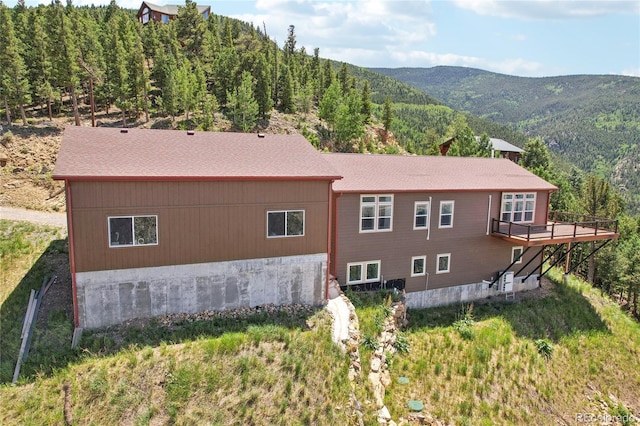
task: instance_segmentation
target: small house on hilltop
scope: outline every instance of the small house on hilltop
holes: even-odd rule
[[[407,306],[422,307],[458,303],[537,287],[547,262],[558,263],[581,241],[602,241],[591,253],[618,236],[616,221],[556,214],[549,211],[549,198],[556,187],[507,159],[449,157],[319,153],[303,136],[137,129],[70,127],[65,130],[53,177],[65,182],[75,322],[78,327],[95,328],[119,323],[133,318],[272,304],[321,304],[326,300],[331,275],[345,288],[360,290],[394,288],[406,291]],[[544,249],[553,246],[553,260]]]
[[[491,148],[491,157],[496,158],[496,152],[499,152],[502,158],[506,158],[518,164],[525,150],[499,138],[490,138]],[[451,145],[455,141],[456,137],[451,137],[440,144],[440,153],[444,156],[446,155]],[[475,136],[476,141],[480,141],[480,137]]]
[[[167,23],[178,15],[178,11],[179,5],[157,5],[144,1],[140,7],[137,16],[140,23],[145,24],[151,21]],[[202,15],[204,19],[207,19],[211,12],[210,6],[197,6],[198,12]]]

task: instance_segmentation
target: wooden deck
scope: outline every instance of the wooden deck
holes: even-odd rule
[[[492,221],[492,236],[525,246],[536,246],[560,244],[575,242],[593,241],[615,239],[619,237],[616,220],[602,219],[587,220],[572,222],[562,222],[550,221],[545,225],[536,224],[536,225],[501,221],[494,219]]]

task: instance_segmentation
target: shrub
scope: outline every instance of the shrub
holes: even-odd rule
[[[473,326],[475,323],[472,313],[473,309],[473,304],[463,307],[462,314],[458,315],[459,319],[455,321],[452,325],[454,329],[458,332],[463,339],[468,340],[472,340],[474,336],[473,331]]]
[[[11,142],[12,142],[13,138],[13,133],[10,131],[5,132],[0,138],[0,143],[4,146],[5,146]]]
[[[547,359],[548,359],[552,356],[554,348],[553,347],[551,343],[546,339],[538,339],[533,343],[535,343],[538,353]]]
[[[362,339],[362,341],[361,345],[366,348],[373,351],[377,350],[379,346],[379,343],[376,338],[373,337],[369,335],[364,335]]]
[[[400,333],[398,333],[396,337],[396,339],[393,345],[393,346],[396,350],[399,353],[408,353],[410,350],[410,346],[408,340],[404,334]]]

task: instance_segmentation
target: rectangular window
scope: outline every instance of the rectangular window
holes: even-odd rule
[[[360,232],[392,231],[393,195],[362,195],[360,207]]]
[[[533,222],[534,218],[536,193],[504,193],[502,197],[501,218],[502,221],[521,223],[526,223]]]
[[[522,263],[523,246],[518,246],[516,247],[512,247],[512,255],[511,259],[512,263],[518,264]]]
[[[157,228],[157,215],[150,215],[148,216],[124,216],[108,217],[109,239],[109,247],[143,246],[148,245],[158,245]]]
[[[411,265],[412,263],[411,275],[412,277],[419,276],[425,276],[426,274],[426,256],[414,256],[416,257],[412,257],[412,260]]]
[[[451,255],[452,254],[449,253],[445,254],[438,254],[437,257],[436,273],[438,274],[443,273],[449,273],[450,271],[450,259]]]
[[[454,201],[440,201],[440,211],[439,228],[452,228],[453,226],[454,205]]]
[[[287,210],[285,211],[267,211],[267,238],[297,236],[304,236],[304,210]]]
[[[417,201],[419,202],[415,202],[414,209],[414,225],[413,230],[423,229],[429,229],[429,202],[421,201]]]
[[[380,281],[380,260],[376,261],[370,261],[354,263],[349,263],[347,266],[347,284],[352,284],[372,282],[376,282]]]

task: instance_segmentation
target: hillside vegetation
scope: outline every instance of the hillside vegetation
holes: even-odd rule
[[[331,340],[329,315],[325,311],[292,307],[287,311],[270,310],[239,312],[226,316],[206,314],[130,322],[118,327],[86,332],[77,349],[69,350],[70,317],[52,310],[47,334],[38,322],[33,348],[17,386],[0,385],[0,424],[163,424],[358,425],[358,418],[351,402],[352,385],[348,379],[349,358]],[[572,277],[566,285],[543,281],[543,288],[519,295],[515,303],[498,298],[473,305],[411,310],[401,339],[409,350],[386,356],[392,377],[384,401],[396,423],[410,418],[409,399],[423,402],[423,414],[447,424],[489,425],[526,424],[549,425],[578,423],[579,417],[619,420],[619,424],[632,424],[640,409],[640,325],[589,285]],[[4,270],[0,303],[4,323],[20,324],[26,305],[26,294],[52,267],[50,261],[58,253],[61,239],[50,228],[0,222],[0,229],[11,243],[1,245]],[[369,363],[371,337],[375,339],[388,308],[383,299],[353,295],[364,338],[360,349],[363,366]],[[354,385],[365,425],[376,424],[372,393],[365,374]],[[15,359],[14,337],[2,326],[2,360]],[[406,385],[398,381],[399,377],[410,379]]]
[[[452,108],[505,125],[530,137],[540,136],[551,150],[560,154],[582,169],[606,177],[629,193],[629,201],[634,211],[640,209],[640,174],[637,166],[640,160],[640,78],[615,75],[582,75],[536,78],[516,77],[470,68],[440,66],[432,68],[401,68],[397,69],[377,68],[371,69],[410,84],[436,98]]]

